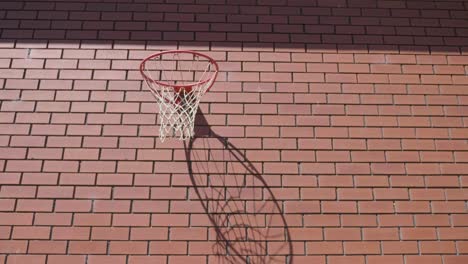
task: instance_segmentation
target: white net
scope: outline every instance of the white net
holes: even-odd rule
[[[194,126],[195,118],[201,98],[209,89],[216,78],[218,70],[216,62],[208,56],[190,51],[169,51],[153,55],[143,61],[140,69],[145,80],[151,92],[157,100],[159,107],[160,128],[159,133],[160,140],[164,141],[166,137],[177,138],[181,140],[189,139],[194,136]]]

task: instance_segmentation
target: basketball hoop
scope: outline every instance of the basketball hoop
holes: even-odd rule
[[[172,50],[157,53],[145,58],[140,65],[140,71],[150,90],[157,100],[159,107],[159,112],[161,124],[159,136],[161,141],[164,141],[166,137],[171,137],[183,140],[188,139],[194,136],[194,125],[195,117],[201,97],[211,88],[218,74],[218,65],[213,59],[206,55],[195,51],[179,50]]]

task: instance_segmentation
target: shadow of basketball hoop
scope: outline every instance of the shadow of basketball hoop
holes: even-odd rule
[[[226,139],[216,134],[210,129],[203,115],[200,111],[196,121],[195,137],[188,142],[184,144],[190,177],[193,187],[192,199],[198,199],[202,205],[213,227],[209,233],[209,240],[213,243],[209,263],[293,263],[293,249],[287,224],[280,205],[257,168],[246,158],[245,154]]]

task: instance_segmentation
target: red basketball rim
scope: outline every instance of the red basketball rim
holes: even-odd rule
[[[140,71],[143,77],[147,81],[152,82],[162,86],[173,87],[176,92],[180,92],[181,88],[190,91],[193,86],[200,85],[208,82],[212,79],[216,79],[219,69],[218,65],[216,61],[210,57],[204,54],[195,51],[187,50],[167,50],[169,51],[164,51],[153,54],[143,60],[140,65]],[[214,75],[207,79],[198,82],[181,85],[177,85],[166,83],[159,81],[155,80],[151,78],[145,74],[145,63],[153,58],[160,56],[164,54],[168,54],[171,53],[180,53],[191,54],[199,56],[208,59],[209,63],[215,66],[215,70]],[[207,89],[208,92],[213,84],[213,83]]]

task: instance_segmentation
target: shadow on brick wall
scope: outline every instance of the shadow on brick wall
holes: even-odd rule
[[[196,121],[197,130],[196,137],[190,140],[185,146],[186,157],[190,177],[195,193],[192,199],[199,200],[208,217],[213,229],[209,240],[212,241],[210,256],[216,258],[216,263],[293,263],[293,248],[289,228],[281,206],[276,199],[266,180],[256,168],[238,148],[227,139],[209,130],[209,125],[200,111]],[[212,147],[213,143],[225,147],[221,148]],[[198,148],[193,148],[195,143]]]
[[[468,31],[468,3],[464,1],[426,1],[410,0],[406,1],[350,0],[230,0],[216,1],[200,0],[170,1],[166,0],[116,1],[99,2],[87,0],[65,1],[44,1],[1,1],[0,6],[0,41],[4,43],[61,43],[80,44],[93,43],[124,45],[142,45],[149,49],[189,48],[196,49],[257,49],[341,50],[360,51],[434,52],[450,52],[459,53],[466,50]]]

